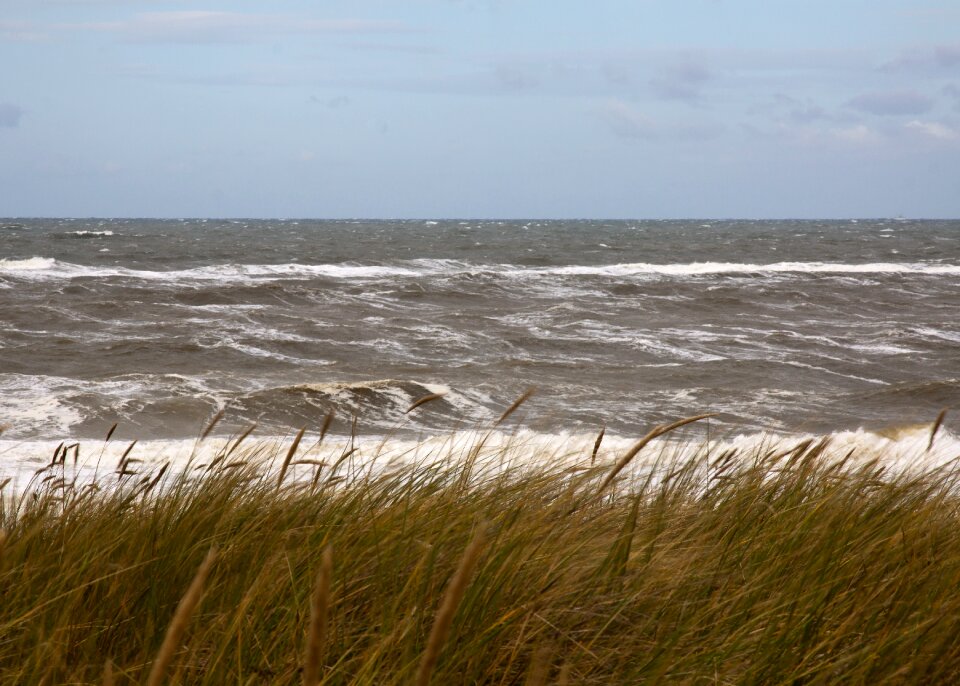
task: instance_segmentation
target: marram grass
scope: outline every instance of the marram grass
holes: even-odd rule
[[[832,459],[822,441],[792,447],[664,459],[630,469],[592,461],[589,451],[577,466],[545,458],[513,466],[477,450],[370,472],[347,460],[313,464],[310,478],[283,478],[295,455],[280,450],[281,472],[265,468],[256,442],[224,450],[210,468],[141,476],[126,463],[98,484],[72,484],[63,459],[16,493],[7,485],[0,512],[0,684],[630,684],[959,683],[960,665],[960,469],[953,463],[930,470],[888,473],[882,462]]]

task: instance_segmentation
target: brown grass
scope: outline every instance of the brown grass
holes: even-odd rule
[[[168,627],[162,644],[153,663],[146,682],[147,686],[160,686],[163,682],[165,673],[180,645],[180,641],[201,598],[205,581],[216,558],[217,553],[216,549],[212,547],[198,569],[190,585],[178,604],[173,617]]]

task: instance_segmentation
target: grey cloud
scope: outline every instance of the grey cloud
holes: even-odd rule
[[[951,83],[943,87],[942,92],[945,96],[953,99],[953,110],[960,112],[960,88],[957,84]]]
[[[329,98],[322,98],[315,96],[310,96],[310,102],[317,104],[319,104],[331,109],[339,109],[350,104],[351,100],[349,97],[341,95]]]
[[[650,80],[649,84],[657,95],[663,98],[690,102],[697,101],[700,97],[702,86],[712,78],[711,74],[706,68],[694,63],[683,63],[670,68],[661,76]]]
[[[605,79],[610,83],[617,86],[625,87],[633,85],[633,72],[636,70],[626,65],[611,61],[604,61],[600,66],[600,70]]]
[[[824,108],[809,98],[801,99],[782,93],[775,93],[772,98],[772,102],[753,108],[752,112],[772,114],[779,120],[787,120],[796,124],[808,124],[818,121],[838,121],[843,119],[829,112]]]
[[[934,51],[934,56],[936,61],[940,66],[949,67],[960,65],[960,45],[953,45],[951,46],[939,46]]]
[[[495,78],[500,85],[510,90],[519,91],[524,91],[531,90],[537,87],[540,82],[538,78],[528,70],[515,65],[500,65],[495,70]]]
[[[848,101],[848,106],[863,112],[878,115],[914,115],[926,113],[933,107],[933,100],[915,91],[897,91],[895,92],[884,92],[866,93],[855,97]]]
[[[821,107],[816,105],[802,105],[790,110],[789,115],[792,120],[799,123],[807,123],[819,120],[829,119],[830,118],[826,111]]]
[[[0,127],[16,128],[19,125],[23,110],[19,107],[13,104],[0,102]]]
[[[880,70],[887,71],[911,70],[916,71],[939,71],[953,67],[960,66],[960,44],[948,44],[910,50],[882,66]]]
[[[113,33],[134,41],[208,44],[252,42],[285,34],[360,33],[404,32],[413,30],[406,25],[395,22],[380,22],[356,20],[321,20],[285,15],[255,14],[213,11],[190,11],[149,12],[140,13],[127,20],[66,25],[62,28]]]
[[[713,125],[676,123],[664,123],[650,117],[619,100],[610,100],[601,107],[599,113],[614,134],[623,138],[649,140],[704,140],[714,138],[721,133],[721,128]]]

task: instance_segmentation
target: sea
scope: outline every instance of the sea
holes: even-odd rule
[[[116,424],[112,439],[157,446],[195,441],[213,416],[223,413],[213,435],[229,437],[256,423],[257,436],[287,436],[302,427],[315,434],[330,411],[336,412],[328,433],[408,440],[493,425],[514,400],[531,388],[534,394],[500,427],[561,443],[599,434],[631,440],[655,425],[706,412],[716,416],[683,430],[688,437],[842,435],[879,440],[924,442],[940,410],[960,407],[960,221],[896,219],[801,221],[687,220],[665,221],[424,220],[0,219],[0,463],[8,472],[65,441],[95,444]],[[948,411],[940,433],[960,458],[956,416]],[[443,394],[408,413],[418,398]]]

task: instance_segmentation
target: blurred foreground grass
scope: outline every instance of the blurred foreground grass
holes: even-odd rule
[[[223,448],[210,465],[172,473],[137,474],[129,462],[95,484],[71,483],[65,452],[17,493],[5,486],[0,521],[0,683],[387,684],[864,683],[956,683],[960,681],[960,475],[957,464],[891,474],[881,460],[863,463],[854,455],[829,458],[824,441],[674,458],[668,455],[614,474],[614,464],[593,464],[590,453],[560,464],[550,456],[519,464],[470,448],[427,461],[405,461],[377,470],[364,469],[349,454],[332,464],[297,464],[296,445],[273,456],[286,466],[267,469],[262,446]]]

